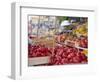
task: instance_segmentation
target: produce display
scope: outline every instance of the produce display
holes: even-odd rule
[[[81,52],[83,51],[81,51],[76,48],[65,46],[67,47],[61,46],[56,46],[53,51],[53,48],[48,48],[43,45],[39,45],[35,46],[29,45],[29,49],[28,47],[29,51],[28,50],[29,54],[29,58],[35,57],[39,57],[50,56],[50,60],[49,64],[52,65],[56,65],[69,64],[73,64],[78,63],[76,64],[81,63],[87,63],[87,56],[83,53]]]
[[[79,41],[79,46],[84,48],[88,48],[88,42],[87,38],[81,38]]]
[[[29,45],[28,48],[28,52],[29,56],[28,54],[29,58],[35,57],[39,57],[43,56],[41,57],[45,56],[49,56],[51,53],[52,55],[51,48],[48,48],[43,45],[36,45],[32,46],[34,45]]]
[[[83,36],[87,36],[87,30],[88,32],[87,23],[84,24],[80,25],[78,25],[76,29],[72,30],[74,31],[72,32],[78,36],[82,35]]]
[[[51,62],[49,62],[53,65],[57,65],[70,64],[74,64],[87,63],[87,56],[76,48],[70,47],[66,46],[68,47],[59,46],[56,46],[54,50],[54,53],[51,57]]]
[[[84,17],[71,17],[63,16],[65,17],[55,16],[30,16],[29,25],[30,31],[29,29],[28,40],[28,54],[29,62],[35,62],[35,65],[31,63],[32,66],[46,66],[57,65],[74,64],[87,64],[88,62],[88,23],[87,21],[88,19]],[[36,62],[39,61],[41,62]],[[46,58],[48,59],[45,59]]]

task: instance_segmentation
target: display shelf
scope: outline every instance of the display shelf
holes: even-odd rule
[[[44,56],[46,57],[38,57],[32,58],[28,58],[29,64],[29,66],[39,65],[44,64],[48,64],[50,59],[50,57],[48,56]]]
[[[76,46],[76,44],[72,46],[73,45],[69,45],[66,41],[66,43],[56,42],[58,45],[63,45],[67,46],[65,45],[72,47],[73,47],[84,50],[88,50],[88,48],[84,48],[82,47]],[[68,39],[68,43],[69,42],[75,43],[73,41],[69,41]]]

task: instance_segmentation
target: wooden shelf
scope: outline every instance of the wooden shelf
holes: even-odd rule
[[[44,56],[46,57],[38,57],[32,58],[28,58],[28,65],[31,66],[36,65],[45,64],[49,63],[50,59],[50,57],[48,56]]]

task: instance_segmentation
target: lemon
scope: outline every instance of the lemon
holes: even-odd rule
[[[88,54],[88,50],[83,50],[82,53],[84,53],[86,56]]]

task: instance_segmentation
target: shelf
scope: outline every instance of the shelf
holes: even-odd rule
[[[45,64],[49,63],[50,57],[48,56],[44,56],[46,57],[41,57],[29,58],[28,59],[29,62],[28,63],[29,66],[38,65]]]
[[[65,43],[61,43],[57,42],[57,44],[61,45],[65,45],[72,47],[73,47],[84,50],[88,50],[88,48],[85,48],[73,45],[73,46],[70,45],[66,43],[66,44]],[[69,41],[73,43],[75,42],[71,41]]]

